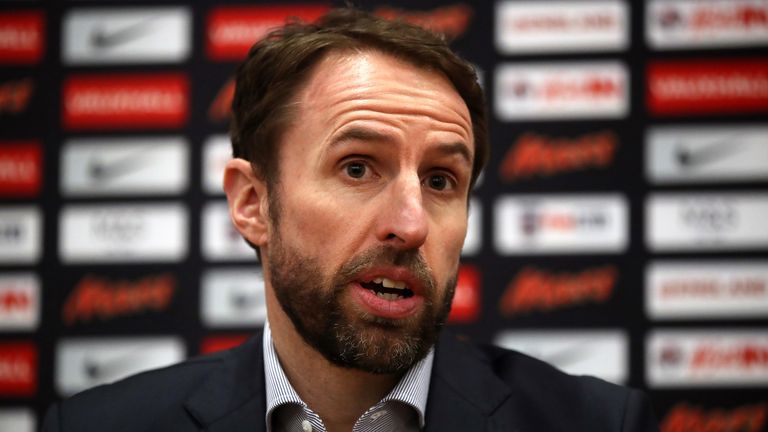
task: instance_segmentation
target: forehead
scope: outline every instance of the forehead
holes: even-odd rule
[[[307,117],[321,117],[329,128],[338,127],[352,116],[378,115],[399,116],[401,120],[408,117],[430,118],[442,128],[446,127],[461,135],[468,145],[472,143],[471,120],[467,106],[450,81],[440,72],[417,66],[388,54],[372,50],[335,52],[328,54],[314,66],[306,82],[299,90],[295,98],[296,118],[295,126],[302,127]]]

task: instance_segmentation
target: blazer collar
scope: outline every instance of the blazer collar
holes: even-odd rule
[[[495,412],[512,394],[510,387],[496,376],[488,359],[472,346],[457,340],[455,336],[444,331],[437,345],[427,408],[426,431],[467,430],[475,431],[500,429],[493,425],[506,424],[509,419],[493,418]]]
[[[223,355],[222,363],[186,401],[185,407],[190,415],[207,431],[213,432],[222,431],[232,432],[241,431],[256,432],[265,430],[264,371],[262,349],[262,332],[258,331],[247,342]]]

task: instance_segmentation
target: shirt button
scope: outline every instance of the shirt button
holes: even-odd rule
[[[302,423],[302,430],[305,432],[312,432],[313,429],[311,423],[307,420],[303,420]]]
[[[372,421],[376,421],[378,418],[387,414],[388,414],[388,411],[386,410],[382,410],[372,413],[370,417]]]

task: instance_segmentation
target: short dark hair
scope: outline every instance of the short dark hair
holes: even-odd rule
[[[394,56],[411,64],[441,73],[450,81],[466,104],[471,118],[475,148],[471,182],[473,185],[488,158],[489,152],[485,101],[474,68],[450,49],[444,38],[423,28],[397,20],[386,20],[354,8],[333,9],[313,23],[291,22],[269,34],[251,48],[246,59],[237,70],[235,92],[232,107],[233,114],[230,130],[234,157],[248,160],[256,173],[269,184],[278,178],[278,141],[293,118],[291,105],[300,87],[306,80],[313,67],[330,52],[371,50]]]

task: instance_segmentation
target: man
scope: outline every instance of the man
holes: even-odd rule
[[[442,40],[424,30],[401,23],[384,21],[354,10],[338,10],[311,25],[291,24],[254,46],[238,73],[231,134],[235,158],[226,167],[224,184],[233,223],[246,240],[257,249],[263,266],[268,314],[265,330],[239,348],[87,391],[50,409],[44,430],[81,431],[324,431],[637,431],[656,430],[642,395],[592,378],[574,378],[521,354],[494,348],[476,349],[447,335],[436,341],[450,308],[467,221],[469,192],[488,155],[483,96],[471,67],[449,50]]]

